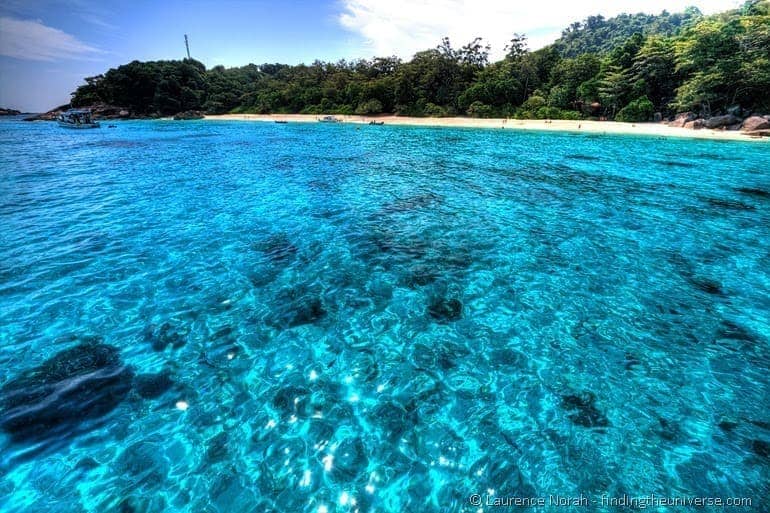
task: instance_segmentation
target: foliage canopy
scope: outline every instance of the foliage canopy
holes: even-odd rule
[[[406,62],[394,56],[332,63],[316,61],[309,65],[260,64],[227,69],[219,65],[209,69],[196,60],[133,62],[111,69],[102,75],[90,77],[72,95],[73,106],[105,103],[124,107],[140,115],[167,115],[186,110],[204,110],[210,113],[327,113],[373,115],[385,113],[420,116],[466,115],[479,117],[564,118],[602,117],[642,121],[659,112],[666,116],[689,109],[708,116],[737,104],[747,111],[770,113],[770,0],[750,0],[738,9],[707,17],[692,7],[683,13],[625,14],[611,19],[595,16],[569,26],[552,46],[529,52],[524,35],[513,33],[504,60],[489,63],[489,48],[479,37],[458,49],[445,37],[436,48],[419,52]]]

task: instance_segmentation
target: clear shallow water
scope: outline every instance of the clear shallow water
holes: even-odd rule
[[[219,122],[126,122],[113,129],[69,133],[50,124],[0,123],[0,460],[0,511],[187,511],[191,512],[304,511],[476,511],[467,498],[475,493],[500,497],[566,495],[752,497],[751,511],[766,511],[770,494],[770,186],[769,145],[510,131]],[[557,511],[617,511],[599,506]]]

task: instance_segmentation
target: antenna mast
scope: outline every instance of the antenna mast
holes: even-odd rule
[[[186,33],[184,36],[186,49],[187,53],[187,58],[190,59],[191,59],[189,47],[188,37]]]

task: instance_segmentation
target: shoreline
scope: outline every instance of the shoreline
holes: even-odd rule
[[[393,116],[395,115],[378,116],[334,115],[345,123],[366,125],[371,121],[383,122],[387,125],[437,127],[480,128],[534,131],[565,132],[583,132],[593,134],[636,135],[713,140],[754,141],[768,141],[770,138],[748,135],[739,131],[702,129],[698,130],[668,126],[662,123],[629,123],[610,121],[563,120],[526,120],[495,118],[446,117],[440,118]],[[218,115],[205,115],[203,120],[244,121],[257,121],[268,122],[283,121],[299,123],[307,123],[316,122],[322,115],[290,114],[222,114]]]

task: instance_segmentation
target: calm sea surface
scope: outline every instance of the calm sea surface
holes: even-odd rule
[[[605,498],[628,496],[750,498],[753,505],[726,510],[770,512],[770,144],[494,130],[241,122],[119,122],[114,129],[67,131],[49,123],[0,122],[0,510],[4,512],[430,512],[479,511],[515,511],[521,508],[486,506],[496,498],[545,497],[546,505],[525,511],[620,511],[600,503]],[[597,505],[553,509],[547,497],[582,495]]]

